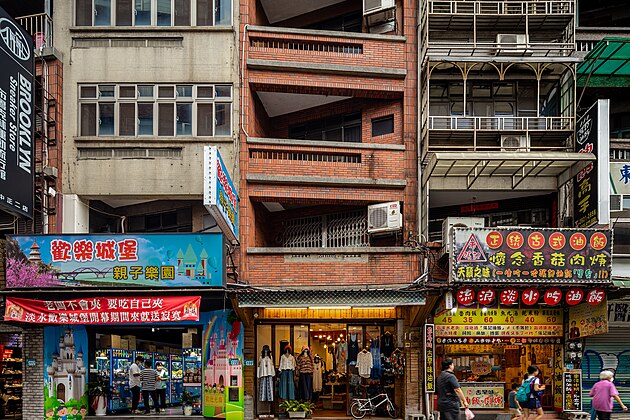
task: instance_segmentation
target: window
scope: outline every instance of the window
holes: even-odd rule
[[[362,122],[361,113],[355,113],[342,116],[336,116],[308,122],[304,124],[297,125],[289,127],[289,138],[294,139],[317,140],[345,142],[361,142]]]
[[[625,211],[630,210],[630,195],[611,194],[609,199],[610,205],[610,211]]]
[[[630,149],[611,149],[610,152],[610,159],[619,160],[630,160]]]
[[[80,26],[205,26],[232,26],[233,0],[75,0],[75,25]]]
[[[80,136],[122,136],[126,137],[159,136],[232,136],[232,85],[194,85],[190,84],[170,85],[125,84],[123,85],[83,85],[79,86]]]
[[[372,137],[375,137],[384,135],[394,133],[394,117],[395,116],[391,115],[386,117],[375,119],[372,120]]]
[[[180,208],[180,209],[159,213],[130,216],[128,226],[129,232],[192,232],[192,208]]]

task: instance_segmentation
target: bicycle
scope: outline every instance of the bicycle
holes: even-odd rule
[[[357,398],[353,400],[350,410],[351,415],[356,419],[362,419],[369,411],[370,415],[374,415],[377,408],[384,404],[386,404],[385,410],[391,419],[397,418],[397,413],[395,405],[390,399],[387,393],[382,393],[369,398],[365,398],[361,399]],[[373,401],[379,398],[383,399],[375,405]]]

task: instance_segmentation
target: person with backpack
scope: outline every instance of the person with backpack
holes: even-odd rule
[[[534,411],[537,415],[533,420],[541,420],[544,414],[541,404],[542,393],[545,389],[545,385],[540,383],[540,379],[538,377],[540,370],[535,364],[528,367],[528,375],[519,388],[516,393],[516,399],[524,409],[524,415],[523,420],[528,420],[531,411]]]

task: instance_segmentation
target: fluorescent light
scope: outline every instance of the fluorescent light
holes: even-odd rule
[[[317,310],[338,309],[340,310],[345,309],[352,309],[352,307],[350,306],[311,306],[307,309],[312,310]]]

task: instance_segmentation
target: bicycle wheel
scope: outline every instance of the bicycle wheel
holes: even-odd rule
[[[367,411],[363,409],[362,408],[360,403],[358,402],[354,402],[351,406],[350,411],[351,415],[355,418],[357,419],[361,419],[366,416]]]
[[[389,403],[386,408],[387,414],[388,414],[390,418],[395,419],[398,417],[397,414],[397,410],[393,403]]]

